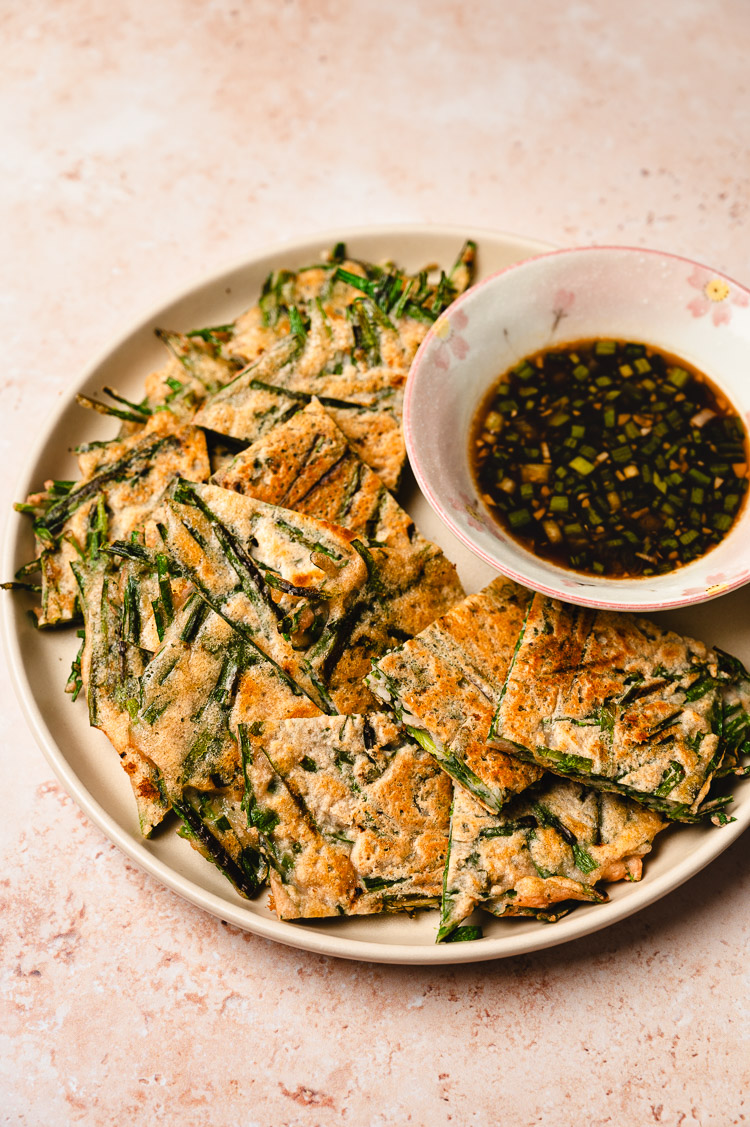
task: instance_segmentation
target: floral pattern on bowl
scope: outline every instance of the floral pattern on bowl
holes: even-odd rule
[[[696,266],[687,279],[689,285],[701,292],[686,305],[695,318],[710,315],[711,321],[716,327],[730,323],[733,305],[745,307],[750,303],[750,295],[725,279],[700,266]]]
[[[473,416],[490,386],[502,373],[527,356],[549,346],[600,337],[647,342],[682,357],[702,371],[727,395],[750,425],[750,291],[710,268],[671,255],[636,248],[592,247],[549,253],[513,266],[477,284],[458,299],[431,329],[417,353],[405,392],[404,427],[407,449],[418,483],[430,504],[459,540],[497,570],[534,589],[578,604],[626,610],[657,610],[703,602],[750,581],[750,505],[746,505],[723,541],[701,558],[666,575],[621,580],[577,574],[536,557],[499,529],[476,489],[469,463],[469,436]]]
[[[459,498],[450,498],[449,503],[454,511],[465,513],[468,526],[477,531],[487,531],[497,540],[503,543],[508,539],[498,526],[485,511],[480,508],[477,500],[470,497],[462,492]]]
[[[447,371],[450,367],[454,357],[459,360],[465,360],[469,353],[469,345],[465,337],[460,334],[468,325],[468,315],[458,307],[452,316],[445,314],[438,318],[432,330],[439,342],[436,347],[434,361],[437,367]]]

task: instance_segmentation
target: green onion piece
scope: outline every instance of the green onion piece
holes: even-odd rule
[[[688,471],[688,475],[691,479],[699,484],[699,485],[708,486],[712,484],[712,479],[707,475],[695,467],[691,467]]]
[[[677,367],[672,367],[667,370],[667,378],[669,382],[678,388],[683,388],[690,378],[689,373],[684,369]]]
[[[450,943],[479,940],[483,938],[483,932],[481,926],[471,925],[465,925],[457,928],[446,937],[444,941]]]
[[[595,465],[582,456],[578,456],[570,462],[570,467],[583,476],[587,476],[595,470]]]

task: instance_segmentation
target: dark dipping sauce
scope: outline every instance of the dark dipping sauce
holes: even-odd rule
[[[669,572],[706,553],[726,536],[741,509],[748,486],[747,433],[731,402],[701,373],[682,360],[649,345],[608,340],[586,340],[530,356],[499,378],[476,413],[471,436],[470,460],[479,491],[498,523],[528,550],[556,564],[585,573],[616,578],[648,576]]]

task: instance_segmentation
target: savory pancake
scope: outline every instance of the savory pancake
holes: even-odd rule
[[[363,716],[340,716],[258,722],[240,727],[249,814],[269,862],[273,905],[281,919],[355,915],[438,905],[448,837],[448,823],[452,788],[448,778],[405,732],[384,714],[374,713]]]
[[[416,532],[412,519],[401,507],[374,471],[362,461],[330,414],[316,398],[310,403],[241,452],[210,479],[216,485],[343,526],[365,541],[375,541],[403,551],[423,549],[427,542]]]
[[[172,805],[187,826],[192,843],[215,863],[245,896],[257,892],[251,875],[258,871],[257,836],[249,826],[243,805],[244,785],[235,732],[237,721],[250,716],[284,717],[318,715],[319,709],[281,667],[242,637],[194,592],[171,623],[160,649],[147,665],[140,680],[139,707],[126,732],[130,749],[152,766],[168,809]]]
[[[678,821],[695,818],[727,747],[721,739],[725,689],[737,678],[737,663],[693,639],[682,637],[640,617],[573,607],[535,594],[492,726],[491,740],[501,748],[561,775],[580,779],[592,786],[622,792]]]
[[[373,471],[361,461],[331,417],[316,400],[241,453],[212,479],[216,484],[268,503],[286,506],[316,519],[335,522],[354,534],[366,550],[364,557],[371,576],[366,599],[359,600],[357,613],[350,618],[347,640],[328,676],[337,688],[336,704],[339,712],[365,711],[375,704],[362,682],[373,661],[411,635],[418,633],[461,599],[463,592],[454,567],[437,546],[424,538]]]
[[[637,880],[641,877],[642,857],[650,851],[655,835],[667,825],[659,815],[624,797],[590,789],[578,783],[546,775],[540,782],[510,802],[500,814],[490,814],[466,791],[457,786],[453,806],[438,941],[445,938],[479,905],[496,916],[526,915],[552,922],[568,911],[556,906],[572,901],[602,902],[608,897],[596,884],[624,879]]]
[[[476,247],[467,242],[449,276],[443,273],[438,284],[429,284],[426,272],[412,278],[393,267],[346,260],[343,246],[335,248],[328,260],[300,271],[278,270],[267,279],[259,303],[238,320],[224,354],[247,365],[235,378],[206,400],[194,422],[214,432],[253,443],[317,396],[322,401],[363,461],[376,471],[388,489],[397,488],[406,456],[400,425],[404,387],[411,362],[427,330],[445,308],[471,281]]]
[[[541,771],[487,745],[487,737],[532,593],[501,577],[477,594],[471,595],[414,638],[379,660],[367,680],[373,692],[394,710],[394,714],[455,781],[470,792],[489,810],[500,811],[510,796],[522,790],[541,776]]]
[[[117,568],[113,559],[101,554],[89,565],[79,563],[72,565],[79,585],[79,597],[84,617],[84,639],[78,660],[78,690],[83,689],[87,700],[90,724],[105,733],[117,752],[131,783],[136,801],[141,833],[148,838],[169,810],[169,802],[159,773],[150,759],[132,744],[130,737],[131,722],[140,700],[140,679],[151,656],[150,651],[143,646],[141,634],[142,610],[139,595],[142,567],[129,559]]]
[[[204,434],[195,427],[182,425],[169,411],[153,415],[135,433],[104,443],[94,443],[80,449],[79,456],[84,477],[76,483],[48,483],[49,488],[28,498],[25,507],[35,513],[34,529],[40,554],[38,562],[42,577],[41,608],[37,613],[39,626],[49,626],[69,622],[76,616],[78,588],[70,564],[84,560],[105,543],[128,538],[153,516],[162,503],[166,491],[176,475],[192,481],[205,481],[211,473]]]

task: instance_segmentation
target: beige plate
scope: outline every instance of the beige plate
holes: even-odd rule
[[[29,603],[20,595],[0,598],[4,638],[16,691],[37,741],[62,785],[103,832],[143,869],[194,904],[241,928],[298,948],[341,957],[385,963],[437,964],[471,962],[529,952],[580,937],[626,917],[678,886],[723,851],[750,823],[750,779],[736,785],[735,823],[723,828],[683,827],[665,832],[647,863],[642,883],[613,885],[609,904],[581,906],[555,926],[524,920],[483,919],[484,940],[435,946],[437,912],[299,924],[278,922],[261,899],[251,903],[237,896],[227,881],[170,828],[149,842],[140,837],[130,786],[106,737],[89,728],[84,700],[72,704],[62,691],[77,642],[74,631],[42,634],[33,629],[25,613]],[[111,384],[127,397],[140,398],[145,375],[164,361],[163,347],[154,338],[155,326],[181,330],[230,321],[253,302],[269,270],[316,260],[322,250],[343,238],[354,255],[376,260],[390,257],[410,270],[431,262],[451,264],[466,236],[479,244],[479,277],[550,248],[540,243],[503,234],[460,228],[412,226],[335,232],[269,252],[197,284],[153,313],[92,365],[56,411],[32,453],[17,493],[20,498],[48,477],[71,478],[78,473],[69,449],[77,443],[107,436],[108,422],[74,404],[75,391],[94,393]],[[750,586],[704,606],[659,617],[750,662],[750,635],[741,625],[750,619]],[[439,543],[455,562],[468,591],[478,590],[494,573],[451,536],[412,484],[405,488],[403,500],[422,531]],[[1,577],[7,578],[33,554],[29,520],[12,513],[6,535]]]

